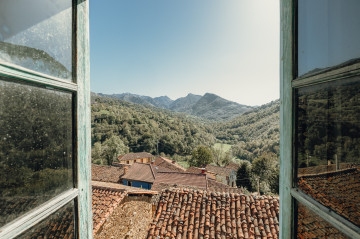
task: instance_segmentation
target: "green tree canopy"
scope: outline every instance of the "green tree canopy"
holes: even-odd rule
[[[198,146],[192,153],[192,156],[189,163],[190,163],[190,166],[200,167],[201,166],[209,164],[213,162],[213,156],[211,151],[208,147],[201,145],[202,146]]]
[[[251,177],[251,163],[245,160],[244,159],[241,163],[239,168],[237,172],[237,179],[236,183],[238,187],[243,187],[247,189],[247,190],[251,192],[253,190],[252,186]]]
[[[128,147],[124,145],[123,141],[117,136],[111,136],[111,138],[107,139],[102,146],[102,155],[108,165],[111,165],[114,160],[116,160],[117,156],[123,154],[125,154],[129,152],[129,148]]]
[[[278,184],[279,164],[276,154],[272,153],[264,153],[254,160],[252,164],[252,172],[253,176],[257,179],[259,183],[258,184],[258,191],[261,191],[262,193],[266,193],[270,191],[271,189],[275,189]],[[274,192],[274,193],[278,193],[278,187],[277,188]]]

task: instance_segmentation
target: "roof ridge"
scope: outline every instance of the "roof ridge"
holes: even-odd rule
[[[175,193],[179,192],[179,189],[181,189],[186,192],[190,192],[194,193],[195,192],[199,192],[213,194],[224,195],[227,197],[231,197],[231,195],[236,196],[240,196],[251,197],[255,199],[270,199],[270,198],[278,200],[278,198],[277,196],[265,195],[248,195],[243,193],[231,192],[232,193],[226,192],[215,192],[207,190],[199,189],[187,188],[187,186],[186,185],[182,185],[185,187],[175,188],[169,188],[162,191],[164,192],[168,191],[172,192],[176,192]]]
[[[152,164],[148,164],[150,167],[152,174],[154,178],[155,181],[156,177],[153,169],[153,165]],[[157,173],[159,173],[158,171]]]
[[[341,169],[336,171],[324,172],[323,172],[316,174],[317,173],[313,174],[301,175],[300,178],[306,178],[321,177],[328,176],[339,175],[343,174],[348,173],[359,171],[360,171],[359,168],[348,168],[346,169]]]
[[[196,173],[182,172],[172,171],[168,171],[170,172],[157,172],[157,174],[162,173],[166,173],[181,174],[185,174],[198,175],[202,175],[207,176],[207,174],[200,173]]]

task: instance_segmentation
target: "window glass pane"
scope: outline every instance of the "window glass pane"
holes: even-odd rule
[[[302,88],[297,90],[296,97],[297,104],[296,107],[296,135],[297,186],[309,195],[324,205],[332,209],[339,214],[359,226],[360,226],[360,140],[360,77],[353,77],[355,78]]]
[[[72,155],[73,151],[72,140],[72,94],[58,91],[3,81],[0,81],[0,202],[0,227],[35,207],[64,191],[73,187],[73,170]]]
[[[316,239],[320,238],[337,239],[344,239],[348,237],[343,234],[327,222],[307,208],[307,207],[298,202],[297,203],[297,238],[302,239]]]
[[[4,62],[13,64],[53,76],[71,80],[72,62],[72,0],[31,0],[31,4],[28,0],[0,0],[0,63]]]
[[[327,68],[335,66],[345,62],[349,63],[354,62],[359,62],[360,54],[360,33],[359,29],[360,23],[360,19],[359,15],[360,9],[360,1],[356,0],[298,0],[298,72],[299,76],[309,73],[314,73]]]
[[[74,221],[74,202],[72,201],[38,224],[32,228],[22,234],[17,238],[21,239],[44,238],[56,238],[61,239],[65,238],[69,239],[71,238],[75,238]]]

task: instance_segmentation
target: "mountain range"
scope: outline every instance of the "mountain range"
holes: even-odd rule
[[[256,108],[254,107],[240,104],[225,99],[215,94],[209,93],[205,93],[203,96],[199,95],[191,94],[191,93],[184,97],[179,98],[175,100],[170,99],[168,96],[152,97],[134,94],[130,93],[114,94],[110,95],[100,93],[97,95],[101,96],[115,98],[123,100],[129,102],[143,105],[156,107],[173,111],[185,113],[205,119],[215,121],[221,121],[230,120],[237,116],[241,115],[246,112],[250,110]]]

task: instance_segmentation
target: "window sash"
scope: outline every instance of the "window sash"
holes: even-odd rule
[[[69,202],[75,199],[78,195],[78,189],[74,188],[67,191],[61,194],[41,205],[30,211],[24,215],[9,223],[2,227],[0,231],[0,238],[11,238],[15,237],[19,235],[25,231],[31,228],[35,225],[55,212]]]
[[[17,66],[8,63],[0,62],[0,75],[7,77],[17,78],[15,79],[20,80],[21,80],[25,82],[30,82],[63,90],[67,90],[72,92],[76,92],[78,90],[77,88],[77,84],[72,82],[53,77],[48,75],[33,71]]]
[[[351,238],[358,238],[360,233],[360,228],[353,224],[349,221],[343,218],[339,215],[328,208],[324,206],[311,197],[304,193],[299,189],[295,188],[291,189],[291,195],[298,201],[303,204],[309,209],[329,223],[337,229]]]
[[[0,62],[0,75],[12,78],[15,82],[33,84],[68,91],[73,93],[73,117],[74,151],[73,155],[74,165],[74,188],[67,191],[57,196],[20,217],[0,228],[0,238],[11,238],[21,234],[53,213],[71,201],[76,200],[75,204],[77,232],[78,237],[91,239],[93,235],[92,230],[91,189],[90,185],[91,181],[91,161],[90,157],[91,147],[90,110],[90,90],[89,37],[89,2],[86,0],[73,0],[73,69],[73,81],[68,81],[7,63]]]
[[[360,64],[358,63],[338,68],[335,67],[329,70],[312,75],[297,77],[297,4],[298,0],[281,0],[280,5],[280,10],[281,18],[280,22],[281,28],[280,35],[280,96],[281,100],[280,111],[280,155],[281,159],[280,170],[280,238],[295,238],[296,228],[294,205],[296,200],[302,203],[310,210],[311,210],[351,238],[360,238],[360,228],[338,215],[297,189],[294,184],[295,180],[294,176],[296,175],[294,171],[295,161],[295,110],[295,90],[302,87],[332,81],[344,79],[353,76],[360,75]]]

